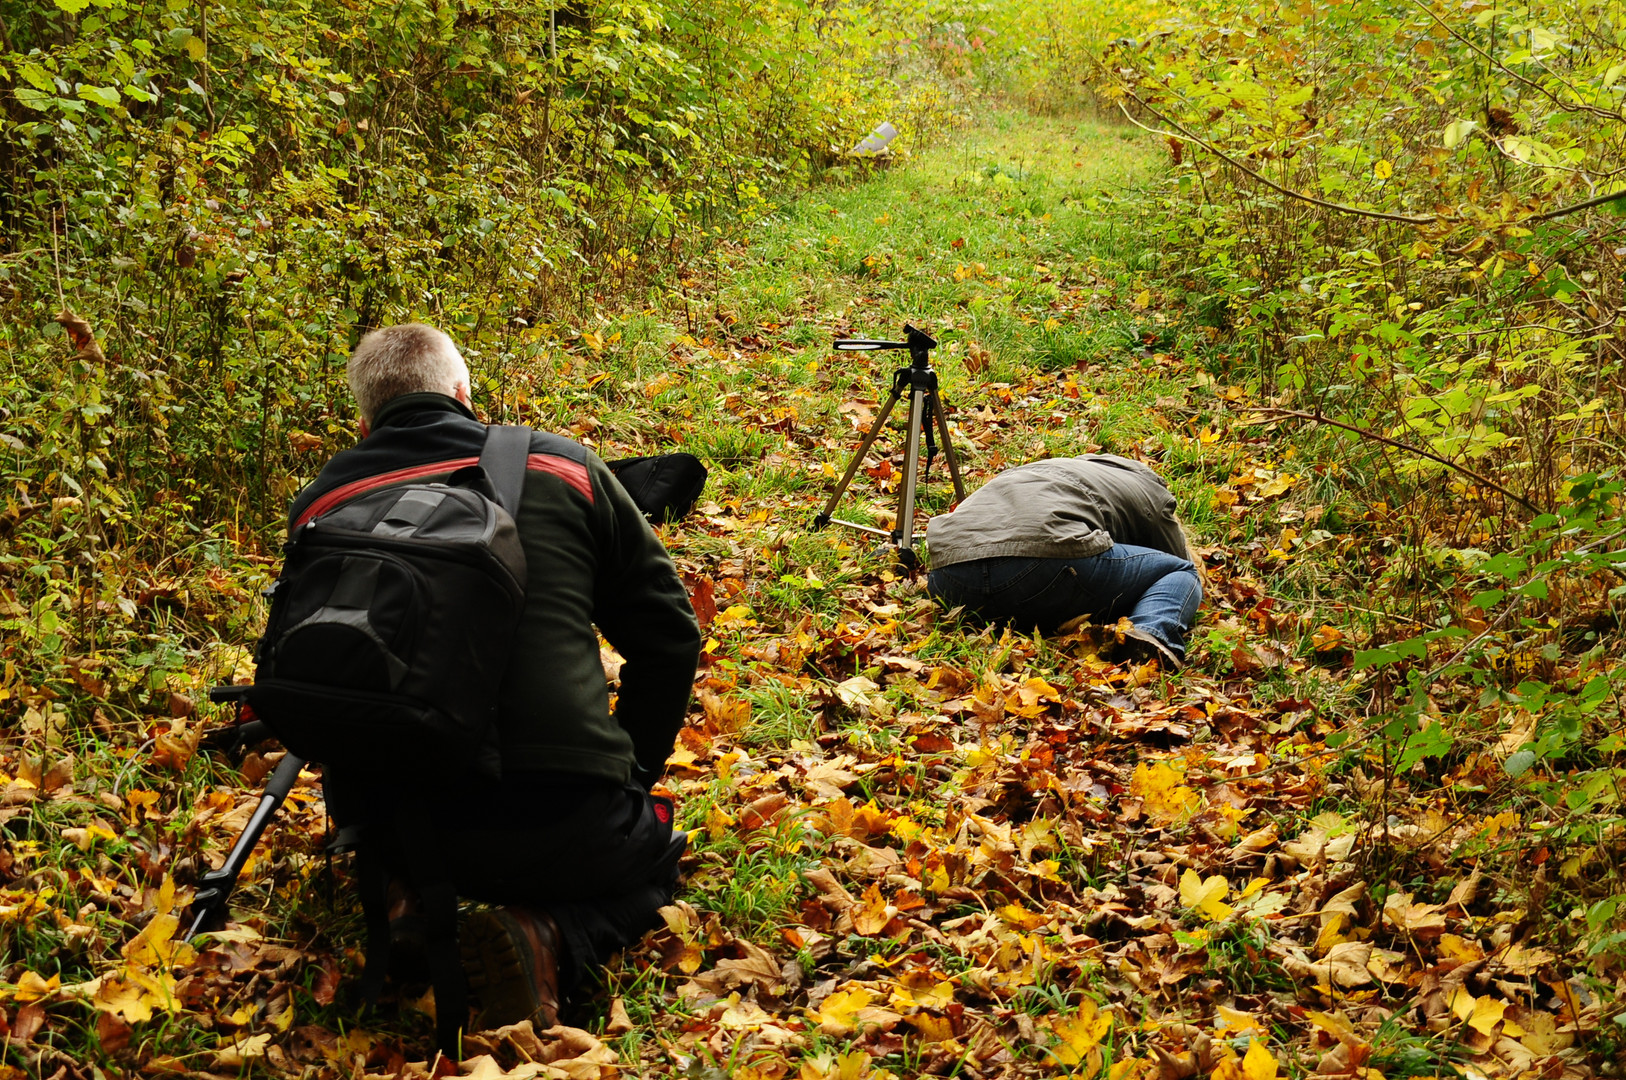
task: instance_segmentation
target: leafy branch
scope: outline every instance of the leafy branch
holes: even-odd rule
[[[1256,413],[1306,420],[1339,428],[1391,447],[1429,459],[1454,470],[1497,492],[1537,514],[1544,512],[1539,506],[1486,476],[1457,462],[1428,450],[1349,423],[1330,418],[1318,410],[1313,413],[1276,407],[1261,406],[1255,409]]]
[[[1118,106],[1128,120],[1141,129],[1170,139],[1183,138],[1217,157],[1237,170],[1281,194],[1299,201],[1337,212],[1368,218],[1418,226],[1424,226],[1458,219],[1453,215],[1430,214],[1412,215],[1373,210],[1323,199],[1300,192],[1274,181],[1235,158],[1152,105],[1118,80],[1118,89],[1142,108],[1175,130],[1179,135],[1143,124],[1119,101]],[[1527,216],[1523,221],[1548,221],[1626,198],[1626,188],[1546,212]],[[1091,55],[1091,60],[1104,71],[1109,71],[1099,59]]]

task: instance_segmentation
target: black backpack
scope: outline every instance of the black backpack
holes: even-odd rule
[[[433,746],[437,766],[495,768],[495,727],[498,693],[525,598],[526,561],[513,517],[524,479],[530,436],[527,428],[492,426],[478,465],[459,470],[445,483],[396,485],[361,493],[295,529],[287,540],[283,570],[272,590],[269,621],[258,648],[252,705],[292,754],[328,764],[388,768],[410,756],[422,762],[425,746]]]
[[[701,494],[708,476],[706,467],[692,454],[680,452],[670,454],[645,456],[613,460],[605,463],[648,519],[655,525],[677,520],[690,512]]]
[[[456,1059],[468,1000],[458,955],[456,891],[449,870],[451,858],[436,839],[435,818],[456,789],[437,795],[428,774],[498,776],[496,722],[500,687],[525,599],[526,561],[514,519],[524,483],[531,432],[525,427],[491,426],[478,464],[455,471],[445,483],[404,484],[363,492],[293,530],[286,545],[284,567],[272,591],[268,624],[256,653],[257,673],[247,698],[255,713],[295,756],[389,780],[359,828],[341,830],[330,851],[355,849],[368,934],[361,997],[376,1006],[392,953],[385,891],[391,874],[405,869],[423,904],[424,951],[436,994],[438,1043]]]

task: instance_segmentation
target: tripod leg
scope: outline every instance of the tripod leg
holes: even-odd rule
[[[207,928],[212,921],[226,913],[229,899],[239,876],[256,846],[264,830],[294,785],[305,760],[292,754],[286,754],[273,773],[253,814],[234,844],[221,868],[202,875],[193,903],[193,924],[181,940],[188,941]]]
[[[933,412],[944,456],[948,465],[956,500],[963,500],[965,496],[961,476],[946,417],[946,411],[940,393],[934,388],[929,391],[932,396]]]
[[[913,528],[919,449],[927,389],[915,388],[911,395],[910,414],[896,531],[897,543],[900,550],[899,560],[907,569],[913,569],[916,562],[913,550],[914,537]]]
[[[821,527],[829,522],[838,502],[853,479],[865,456],[883,429],[890,413],[901,397],[901,388],[895,385],[860,446],[854,453],[844,474],[821,512],[815,519],[815,527]]]

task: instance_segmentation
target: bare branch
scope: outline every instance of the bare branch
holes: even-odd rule
[[[1543,221],[1555,219],[1572,213],[1606,204],[1626,197],[1626,189],[1618,191],[1573,204],[1545,213],[1534,215],[1523,220]]]
[[[1274,407],[1258,407],[1252,411],[1264,414],[1302,419],[1339,428],[1391,447],[1432,460],[1471,478],[1482,485],[1498,492],[1507,498],[1520,504],[1533,513],[1540,514],[1544,510],[1533,503],[1480,473],[1429,450],[1391,438],[1370,430],[1330,418],[1319,412],[1313,413]]]
[[[1452,216],[1436,214],[1422,215],[1407,215],[1370,210],[1324,200],[1292,190],[1272,180],[1234,158],[1164,114],[1124,86],[1123,92],[1144,109],[1179,132],[1179,136],[1191,142],[1277,192],[1303,202],[1336,211],[1369,218],[1421,226],[1456,219]],[[1626,188],[1619,191],[1523,218],[1518,221],[1547,221],[1626,198]],[[1135,118],[1119,101],[1119,108],[1130,122],[1143,130],[1172,139],[1177,137],[1172,133],[1148,126]],[[1091,60],[1105,71],[1104,65],[1092,55]]]
[[[1441,17],[1418,0],[1408,0],[1432,18],[1452,36],[1474,51],[1505,74],[1542,94],[1563,110],[1584,112],[1618,121],[1626,120],[1626,114],[1579,103],[1567,103],[1539,83],[1509,68],[1477,44],[1461,34]],[[1567,88],[1579,96],[1579,90],[1556,74],[1553,75]]]
[[[1176,121],[1166,116],[1126,88],[1125,93],[1149,112],[1177,130],[1181,136],[1218,157],[1228,164],[1283,195],[1314,205],[1340,212],[1381,220],[1386,220],[1415,225],[1433,224],[1439,219],[1438,215],[1416,216],[1374,211],[1324,200],[1292,190],[1272,180],[1237,160],[1191,132]],[[1130,122],[1143,129],[1173,139],[1173,134],[1153,128],[1141,123],[1119,102],[1119,107]]]

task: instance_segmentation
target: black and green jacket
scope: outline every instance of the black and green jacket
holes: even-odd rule
[[[573,773],[624,783],[633,778],[649,785],[660,774],[683,720],[701,646],[697,622],[672,560],[631,499],[601,460],[579,444],[555,435],[534,432],[517,523],[528,563],[526,602],[502,692],[500,735],[504,771]],[[349,498],[386,484],[445,480],[454,470],[477,463],[487,430],[462,403],[442,394],[425,393],[400,396],[381,409],[369,434],[354,447],[335,456],[292,504],[290,530]],[[615,713],[611,716],[595,626],[625,659]]]

